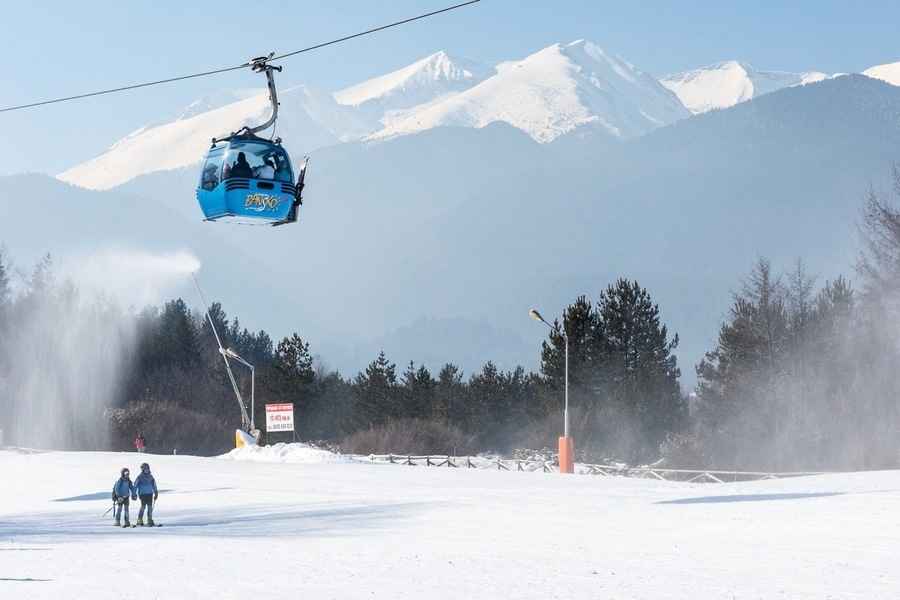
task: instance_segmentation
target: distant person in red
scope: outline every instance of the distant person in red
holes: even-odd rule
[[[146,444],[145,439],[141,433],[138,433],[134,441],[134,445],[138,453],[143,453],[145,449]]]

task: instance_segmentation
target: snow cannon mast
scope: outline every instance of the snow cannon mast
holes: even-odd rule
[[[235,431],[235,448],[257,445],[261,433],[255,426],[254,414],[255,410],[255,367],[229,348],[225,348],[218,333],[207,303],[196,276],[192,275],[197,290],[205,309],[208,322],[216,341],[220,354],[223,359],[228,377],[240,408],[242,428]],[[246,408],[241,392],[232,370],[229,358],[233,359],[249,368],[251,372],[251,410],[249,416]]]

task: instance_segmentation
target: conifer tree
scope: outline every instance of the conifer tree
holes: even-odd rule
[[[465,407],[465,387],[463,381],[463,373],[457,366],[451,363],[447,363],[440,370],[435,387],[434,397],[435,397],[433,416],[446,424],[453,426],[461,426]]]
[[[354,382],[355,401],[354,406],[354,422],[358,428],[370,427],[384,423],[400,415],[400,409],[397,391],[396,365],[388,360],[385,354],[382,350],[376,359],[369,364],[363,373],[358,374]]]

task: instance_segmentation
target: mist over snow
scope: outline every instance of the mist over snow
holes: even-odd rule
[[[0,349],[0,381],[3,391],[0,395],[0,427],[4,432],[4,443],[25,447],[49,449],[99,449],[107,447],[108,435],[104,411],[113,405],[129,372],[139,334],[134,311],[169,298],[175,286],[201,267],[199,260],[189,252],[158,253],[112,248],[88,254],[63,256],[57,263],[48,257],[41,261],[28,276],[19,276],[15,286],[17,290],[0,323],[3,339]]]
[[[155,253],[142,250],[119,248],[108,248],[86,255],[66,255],[59,260],[61,274],[84,291],[92,294],[105,296],[123,306],[141,307],[160,303],[171,298],[188,275],[198,272],[202,263],[192,252],[184,250],[167,253]]]

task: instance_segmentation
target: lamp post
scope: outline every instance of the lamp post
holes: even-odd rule
[[[564,381],[565,396],[564,403],[564,435],[559,440],[559,463],[560,473],[574,473],[574,440],[570,437],[569,424],[569,342],[568,337],[564,330],[558,326],[554,326],[547,322],[537,310],[533,308],[529,310],[529,314],[532,318],[545,324],[553,331],[562,337],[564,341],[565,354]]]
[[[256,432],[255,423],[255,367],[240,356],[230,348],[225,348],[222,352],[229,357],[237,361],[250,369],[251,375],[251,401],[250,428],[251,432]]]

